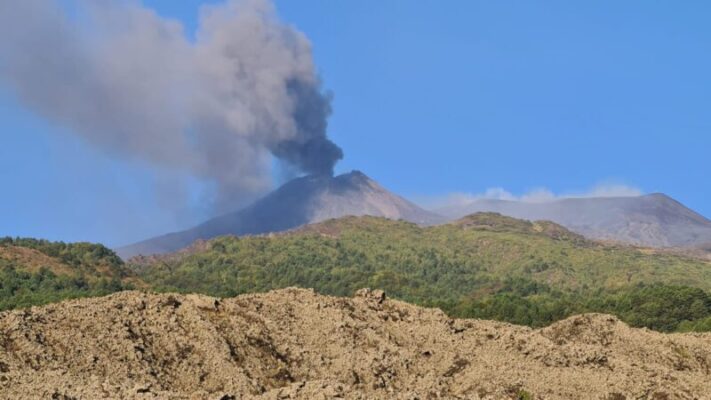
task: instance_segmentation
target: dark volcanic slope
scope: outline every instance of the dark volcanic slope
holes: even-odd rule
[[[431,224],[443,221],[442,217],[424,210],[410,202],[390,192],[358,170],[335,177],[325,176],[309,176],[292,180],[252,205],[242,210],[215,218],[191,229],[154,238],[117,249],[117,253],[124,258],[140,255],[159,254],[176,251],[189,245],[199,239],[208,239],[223,235],[235,235],[258,234],[288,230],[302,225],[345,216],[360,216],[365,215],[378,216],[396,220],[400,219],[420,224]]]
[[[355,298],[324,297],[307,290],[289,289],[222,300],[194,295],[155,295],[137,292],[125,292],[102,298],[86,299],[0,314],[0,399],[426,399],[708,399],[711,392],[711,336],[707,334],[664,334],[631,328],[610,315],[590,314],[572,317],[540,330],[488,321],[450,319],[444,313],[386,299],[382,292],[362,290]]]
[[[575,232],[594,239],[611,240],[652,247],[675,247],[698,246],[711,242],[711,221],[664,194],[652,194],[636,197],[602,198],[571,198],[548,202],[537,203],[497,200],[479,200],[463,206],[457,206],[436,210],[441,214],[455,219],[476,212],[496,212],[512,217],[531,220],[548,220],[558,223]]]

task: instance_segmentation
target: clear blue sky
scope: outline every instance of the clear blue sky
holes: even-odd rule
[[[334,112],[330,122],[330,135],[346,152],[336,172],[360,169],[392,190],[406,196],[438,195],[453,192],[479,192],[499,186],[518,194],[543,186],[557,193],[585,190],[601,182],[625,183],[650,192],[665,192],[708,217],[711,212],[711,3],[704,1],[606,1],[584,2],[556,1],[379,1],[276,1],[280,17],[309,36],[325,85],[335,93]],[[108,158],[25,109],[6,91],[0,90],[0,235],[36,236],[53,239],[102,241],[113,246],[189,225],[196,217],[179,217],[166,213],[151,193],[152,180],[144,167]],[[144,0],[162,15],[180,19],[189,33],[195,29],[199,0]]]

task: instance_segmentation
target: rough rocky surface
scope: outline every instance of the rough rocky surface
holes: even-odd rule
[[[197,295],[148,294],[141,292],[124,292],[101,298],[85,299],[0,314],[0,398],[85,399],[335,399],[440,399],[711,399],[711,334],[665,334],[631,328],[611,316],[595,314],[576,316],[539,330],[488,321],[450,319],[439,310],[422,308],[387,299],[381,291],[360,290],[353,299],[321,296],[309,290],[288,289],[221,300]]]

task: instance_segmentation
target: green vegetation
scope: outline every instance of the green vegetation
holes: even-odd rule
[[[67,243],[21,238],[0,238],[0,310],[19,308],[45,304],[71,298],[98,296],[135,287],[128,278],[133,275],[117,255],[102,245],[86,243]]]
[[[614,314],[632,326],[645,327],[664,332],[679,331],[711,331],[711,295],[703,290],[686,286],[672,286],[660,284],[640,285],[607,291],[603,290],[576,293],[557,291],[545,287],[534,293],[521,292],[508,286],[501,289],[498,293],[480,298],[436,304],[453,315],[475,318],[501,320],[518,324],[533,326],[544,326],[571,315],[589,312],[597,312]]]
[[[20,270],[13,266],[6,266],[0,267],[0,311],[5,310],[45,304],[73,298],[100,296],[119,291],[133,288],[131,284],[126,284],[115,278],[111,280],[104,278],[91,282],[82,276],[73,277],[66,275],[57,275],[45,267],[38,272],[31,273]]]
[[[579,312],[605,312],[614,314],[634,326],[644,326],[663,331],[704,329],[711,314],[711,304],[706,290],[711,289],[711,263],[669,254],[653,254],[624,246],[605,246],[590,242],[552,223],[531,223],[491,214],[478,214],[454,224],[425,228],[408,223],[368,217],[331,220],[290,233],[265,237],[223,237],[211,241],[208,249],[183,256],[170,256],[140,268],[142,278],[157,291],[197,292],[224,297],[291,286],[311,287],[324,294],[347,295],[362,287],[383,289],[392,297],[422,305],[440,307],[454,316],[495,319],[534,326],[542,326]]]
[[[93,271],[99,266],[110,268],[114,272],[120,274],[125,274],[129,271],[124,268],[124,263],[113,251],[100,244],[81,242],[75,243],[53,242],[44,240],[29,238],[17,238],[5,237],[0,239],[0,247],[19,247],[35,250],[49,257],[55,258],[62,263],[70,266],[78,270]]]
[[[110,250],[100,245],[85,243],[68,244],[31,239],[0,239],[0,310],[42,304],[69,298],[101,295],[138,286],[161,291],[195,292],[224,297],[291,286],[313,288],[324,294],[347,296],[364,287],[383,289],[392,297],[426,306],[440,307],[452,316],[500,320],[537,327],[546,325],[574,314],[589,312],[612,313],[632,325],[663,331],[711,331],[711,262],[620,246],[608,246],[591,242],[552,223],[532,223],[492,214],[477,214],[453,224],[424,228],[408,223],[369,217],[332,220],[283,234],[254,237],[220,237],[190,252],[148,259],[143,265],[133,265],[141,280]]]
[[[518,391],[516,397],[517,400],[534,400],[534,396],[527,391],[522,389]]]

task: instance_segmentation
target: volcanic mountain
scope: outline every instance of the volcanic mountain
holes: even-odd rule
[[[160,254],[176,251],[189,245],[198,239],[208,239],[224,235],[237,235],[262,234],[287,230],[307,224],[340,217],[369,215],[407,221],[425,225],[443,222],[444,218],[425,210],[387,190],[361,172],[354,171],[339,176],[313,175],[294,179],[244,209],[214,218],[194,228],[157,237],[117,249],[117,253],[124,258],[140,255]]]
[[[577,233],[593,239],[608,240],[653,247],[699,247],[711,243],[711,221],[664,194],[658,193],[632,197],[588,198],[569,198],[545,202],[529,202],[486,199],[476,200],[466,204],[446,207],[434,211],[453,219],[477,212],[495,212],[515,218],[531,220],[547,220],[555,222]]]

